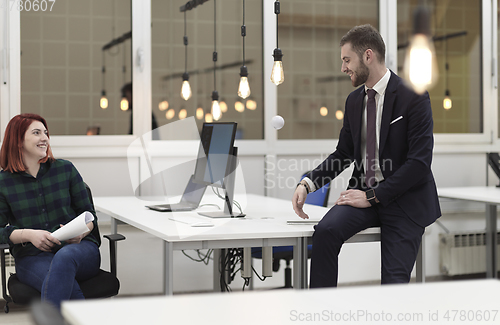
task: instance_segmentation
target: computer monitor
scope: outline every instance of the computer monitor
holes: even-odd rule
[[[194,175],[194,181],[201,184],[215,186],[224,189],[224,211],[208,212],[200,212],[199,214],[206,216],[215,218],[226,217],[238,217],[242,215],[233,213],[233,205],[235,173],[237,162],[237,149],[234,145],[237,123],[233,122],[214,122],[210,123],[204,123],[200,136],[200,145]]]

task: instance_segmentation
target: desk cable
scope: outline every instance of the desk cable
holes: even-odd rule
[[[237,273],[241,271],[242,267],[243,259],[243,248],[233,248],[231,249],[227,249],[225,256],[221,255],[221,272],[220,277],[221,291],[225,291],[230,292],[232,291],[230,284],[234,279]],[[267,277],[263,276],[261,277],[252,265],[252,270],[260,281],[264,281]],[[244,283],[242,289],[244,291],[245,287],[249,287],[251,278],[244,278]],[[227,283],[226,280],[226,271],[227,273]],[[236,267],[239,262],[239,268]]]
[[[182,250],[182,253],[187,257],[193,261],[198,262],[202,262],[206,265],[208,265],[210,260],[213,260],[212,253],[213,255],[213,249],[209,249],[206,253],[204,253],[199,249],[195,250],[196,254],[197,252],[198,258],[193,257],[188,254],[185,250]]]
[[[216,188],[212,187],[212,191],[213,191],[215,195],[224,201],[225,201],[225,197],[219,192],[219,188]],[[237,201],[233,199],[233,203],[239,210],[241,215],[243,212],[241,206],[238,201]]]

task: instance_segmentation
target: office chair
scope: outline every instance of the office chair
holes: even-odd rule
[[[100,269],[98,274],[94,277],[84,281],[79,282],[80,287],[86,299],[97,298],[108,298],[117,295],[120,287],[120,283],[116,276],[116,242],[125,239],[124,235],[118,234],[102,236],[110,241],[109,245],[110,249],[110,259],[111,271],[109,272]],[[9,313],[9,308],[8,304],[11,302],[18,304],[25,305],[40,299],[41,293],[32,287],[21,282],[18,278],[16,274],[11,273],[8,282],[8,291],[10,295],[7,294],[6,267],[5,254],[4,250],[9,248],[9,244],[0,244],[0,261],[2,285],[2,291],[3,297],[6,301],[4,308],[5,313]],[[86,185],[88,195],[93,206],[92,194],[89,187]],[[98,227],[95,227],[93,231],[94,236],[100,236]]]
[[[285,284],[283,288],[292,288],[292,271],[290,267],[290,263],[293,258],[293,246],[279,246],[277,247],[273,247],[273,271],[275,272],[279,271],[281,259],[286,261],[285,276]],[[316,191],[308,194],[305,203],[315,205],[326,207],[328,204],[329,195],[330,191],[330,182],[324,186]],[[262,258],[262,248],[258,247],[252,249],[252,257],[257,258]],[[308,258],[312,257],[311,256],[312,250],[312,245],[308,245]],[[302,175],[301,180],[309,173],[308,172]]]

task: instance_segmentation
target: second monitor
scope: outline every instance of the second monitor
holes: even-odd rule
[[[213,122],[211,123],[204,123],[200,137],[200,145],[194,175],[194,181],[201,184],[215,186],[224,189],[224,211],[206,212],[200,212],[201,215],[214,218],[229,217],[240,217],[244,215],[233,213],[233,205],[235,174],[237,163],[237,149],[234,145],[237,123],[233,122]]]

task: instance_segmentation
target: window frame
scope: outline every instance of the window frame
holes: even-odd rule
[[[121,135],[90,137],[86,136],[52,136],[52,146],[62,150],[58,151],[71,156],[83,156],[91,150],[102,148],[95,155],[104,157],[109,156],[123,155],[127,146],[135,139],[143,134],[146,142],[152,142],[150,134],[152,102],[151,95],[151,0],[132,0],[132,55],[133,65],[132,70],[134,110],[133,114],[134,124],[133,135]],[[436,152],[448,152],[452,151],[469,152],[492,151],[499,142],[497,121],[498,115],[497,36],[497,19],[496,14],[498,5],[496,0],[482,0],[482,64],[483,98],[482,102],[483,116],[483,132],[463,134],[435,134]],[[249,153],[266,155],[318,153],[328,151],[333,151],[338,139],[324,140],[278,140],[277,135],[270,122],[277,113],[277,88],[271,82],[267,82],[266,76],[270,75],[273,61],[272,53],[276,39],[275,33],[264,33],[264,30],[274,30],[276,19],[273,11],[274,1],[263,0],[263,47],[264,67],[264,140],[237,140],[241,154]],[[20,56],[14,53],[20,53],[20,12],[2,9],[0,16],[0,25],[9,27],[0,35],[0,48],[2,52],[2,71],[0,75],[7,81],[0,84],[1,105],[0,124],[2,137],[8,122],[12,117],[20,113]],[[397,65],[397,0],[379,0],[379,28],[387,46],[387,66],[394,70]],[[172,146],[171,141],[155,140],[156,144],[150,146],[154,151],[169,152],[164,149]]]

